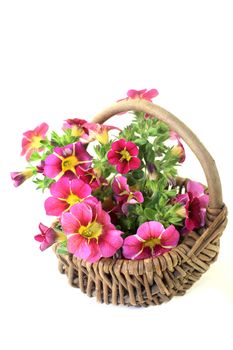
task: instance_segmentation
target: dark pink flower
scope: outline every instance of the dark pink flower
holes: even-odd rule
[[[128,214],[128,205],[133,204],[142,203],[144,200],[142,193],[139,191],[134,191],[136,192],[131,191],[129,186],[127,183],[127,178],[123,176],[116,176],[113,181],[112,185],[113,193],[114,191],[116,201],[121,207],[122,212],[126,215]]]
[[[40,142],[46,138],[46,134],[48,130],[49,126],[45,123],[43,123],[39,126],[38,126],[33,130],[28,131],[23,133],[22,146],[21,156],[26,154],[26,159],[29,160],[32,154],[32,153],[41,151],[43,149]]]
[[[71,206],[77,203],[84,201],[88,201],[97,202],[96,198],[91,196],[91,192],[92,190],[90,186],[82,181],[83,180],[77,179],[69,180],[69,178],[64,176],[59,180],[55,183],[50,186],[50,190],[52,197],[46,198],[45,205],[46,215],[59,216],[65,211],[69,210]]]
[[[134,143],[130,141],[126,141],[125,139],[120,139],[120,140],[113,142],[111,146],[111,150],[109,151],[107,155],[109,163],[113,165],[116,165],[116,169],[119,173],[124,174],[128,173],[129,171],[134,170],[139,168],[141,164],[141,162],[139,158],[137,158],[139,151],[138,147]]]
[[[180,140],[180,136],[175,132],[174,131],[170,131],[170,139],[172,140],[176,140],[177,142],[177,144],[172,148],[171,153],[179,158],[179,163],[183,163],[185,161],[186,157],[185,150],[183,145]]]
[[[86,170],[84,170],[80,167],[78,167],[76,171],[77,174],[80,179],[86,183],[94,190],[98,188],[102,185],[106,185],[107,183],[107,181],[102,177],[101,176],[99,177],[93,168],[90,168]]]
[[[189,181],[187,185],[187,193],[178,195],[176,199],[177,202],[185,206],[186,213],[185,226],[184,230],[182,232],[184,234],[195,229],[197,229],[204,226],[205,224],[206,209],[208,205],[209,200],[209,196],[205,194],[204,190],[204,186],[197,182],[193,181]]]
[[[83,203],[76,204],[70,208],[70,212],[64,213],[62,214],[61,223],[65,233],[68,235],[68,250],[77,257],[88,261],[92,263],[99,260],[102,257],[112,257],[123,244],[123,240],[121,236],[122,232],[116,229],[114,225],[111,223],[109,214],[103,210],[100,202],[94,205]]]
[[[108,132],[111,130],[117,130],[121,131],[122,130],[116,127],[95,123],[86,123],[85,126],[86,127],[88,131],[88,135],[81,139],[81,141],[83,141],[85,143],[97,140],[100,143],[104,145],[108,143],[109,141],[109,136]]]
[[[68,176],[70,178],[76,177],[77,168],[81,166],[83,169],[87,169],[90,167],[92,158],[86,150],[81,142],[76,142],[76,143],[68,145],[64,147],[54,147],[54,153],[48,156],[45,160],[44,171],[44,175],[50,178],[55,178],[55,177],[59,178],[64,175]]]
[[[41,223],[40,222],[39,227],[41,233],[35,236],[35,240],[41,243],[40,246],[41,251],[43,251],[52,245],[56,242],[61,241],[66,239],[65,235],[61,232],[56,231],[51,227],[47,227]]]
[[[25,181],[33,176],[33,171],[30,169],[25,169],[24,171],[18,172],[10,172],[11,178],[14,182],[14,186],[17,187],[19,186]]]
[[[142,224],[138,229],[136,235],[132,235],[127,237],[124,241],[123,246],[123,254],[125,258],[139,260],[158,256],[168,251],[177,246],[179,239],[179,233],[172,224],[166,230],[161,223],[154,221],[150,221]]]
[[[88,135],[88,130],[85,126],[85,125],[87,122],[86,120],[82,119],[75,118],[73,119],[67,119],[63,125],[63,130],[70,129],[71,129],[71,135],[75,137],[79,137]]]

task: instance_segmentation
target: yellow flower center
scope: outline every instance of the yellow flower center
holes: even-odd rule
[[[148,248],[153,249],[155,245],[161,245],[161,240],[158,238],[150,238],[152,239],[148,240],[145,242],[143,244],[144,247],[150,247]]]
[[[41,146],[40,141],[43,139],[39,136],[33,136],[31,140],[31,148],[39,149]]]
[[[74,204],[82,201],[82,199],[77,196],[73,194],[71,194],[67,197],[66,201],[70,206],[74,205]]]
[[[109,138],[107,129],[105,129],[99,133],[96,134],[96,138],[100,143],[104,145],[108,143],[109,142]]]
[[[95,221],[90,223],[89,222],[88,226],[81,226],[79,229],[78,233],[89,240],[93,238],[96,238],[94,239],[98,240],[98,237],[101,235],[102,231],[102,225]]]
[[[78,137],[80,137],[83,133],[83,129],[77,126],[78,125],[73,125],[71,129],[71,136]]]
[[[75,173],[75,165],[76,167],[79,163],[79,162],[76,156],[71,155],[71,156],[68,157],[63,159],[62,162],[62,171],[64,172],[69,171],[73,171],[71,172]]]
[[[119,152],[122,156],[120,160],[120,161],[127,160],[125,161],[130,161],[131,157],[132,158],[130,154],[126,149],[125,147],[123,150]]]

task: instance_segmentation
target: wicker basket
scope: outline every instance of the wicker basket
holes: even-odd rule
[[[145,100],[131,99],[119,102],[108,108],[94,118],[93,122],[102,123],[112,116],[121,112],[132,111],[142,111],[163,121],[173,130],[177,132],[188,145],[197,157],[206,175],[210,199],[207,211],[205,227],[189,234],[180,245],[168,252],[158,257],[135,261],[121,259],[105,258],[95,263],[90,263],[78,259],[71,254],[66,256],[59,255],[55,245],[55,251],[59,261],[59,271],[66,274],[71,285],[79,288],[90,297],[95,296],[99,302],[139,306],[157,305],[169,300],[176,295],[183,295],[201,276],[218,257],[220,237],[227,223],[227,211],[222,201],[221,185],[217,169],[214,161],[206,149],[192,131],[173,115],[162,108]],[[178,178],[176,184],[181,193],[186,184],[187,180]]]

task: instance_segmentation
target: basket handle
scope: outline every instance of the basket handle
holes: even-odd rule
[[[221,184],[217,168],[216,167],[215,162],[205,147],[191,130],[182,122],[172,114],[161,107],[143,99],[129,99],[127,100],[122,100],[107,108],[93,118],[93,122],[101,124],[113,116],[122,112],[133,111],[137,111],[147,113],[150,115],[154,116],[167,124],[173,131],[177,132],[180,136],[187,144],[197,157],[204,171],[208,185],[209,195],[209,209],[221,209],[223,206]]]

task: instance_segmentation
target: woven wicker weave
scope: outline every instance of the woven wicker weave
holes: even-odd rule
[[[89,296],[95,296],[99,302],[139,306],[157,305],[169,300],[175,295],[183,295],[201,276],[217,258],[219,250],[219,240],[227,222],[227,211],[222,201],[222,195],[220,179],[214,161],[204,146],[188,127],[170,113],[158,106],[145,100],[132,99],[119,102],[108,108],[94,118],[94,122],[103,123],[112,116],[121,112],[130,111],[142,111],[158,118],[166,123],[172,130],[176,131],[189,146],[198,158],[206,175],[210,199],[206,217],[206,226],[201,229],[187,235],[183,242],[175,248],[159,257],[136,261],[109,258],[101,260],[95,263],[89,263],[78,259],[71,254],[66,256],[59,255],[55,246],[55,252],[59,260],[59,271],[66,274],[71,285],[80,289]],[[187,179],[177,178],[176,185],[181,193],[186,186]]]

